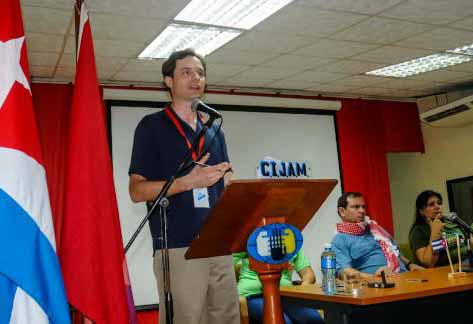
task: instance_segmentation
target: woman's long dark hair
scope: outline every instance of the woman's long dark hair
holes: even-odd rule
[[[443,200],[441,194],[437,192],[431,190],[427,190],[422,192],[417,196],[416,203],[415,219],[414,222],[413,227],[416,225],[425,223],[425,217],[421,214],[421,210],[427,207],[428,200],[432,197],[436,197],[440,200],[441,204]]]

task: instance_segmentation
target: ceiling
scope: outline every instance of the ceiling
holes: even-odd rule
[[[320,94],[341,96],[410,99],[443,92],[473,88],[473,63],[467,63],[402,79],[367,76],[363,73],[374,69],[464,45],[473,43],[473,0],[295,0],[277,13],[208,56],[208,82],[210,87],[262,91],[266,90],[291,93]],[[160,70],[162,61],[141,61],[136,57],[165,27],[190,0],[88,0],[93,33],[98,75],[102,84],[119,84],[149,86],[160,86],[162,79]],[[76,0],[21,0],[32,81],[72,81],[75,73],[75,45],[73,8]]]

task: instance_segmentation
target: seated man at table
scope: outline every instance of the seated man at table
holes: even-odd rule
[[[364,198],[361,193],[353,192],[346,192],[339,198],[337,206],[341,222],[337,224],[337,232],[332,241],[332,247],[336,255],[336,268],[338,276],[340,277],[347,273],[359,272],[362,277],[368,277],[373,275],[380,275],[383,270],[386,274],[390,274],[412,270],[419,270],[423,268],[411,262],[400,254],[398,247],[392,237],[379,225],[368,217],[366,213]]]
[[[233,254],[235,267],[238,274],[238,289],[240,296],[246,298],[248,307],[248,312],[250,324],[259,323],[263,323],[263,306],[262,285],[256,272],[250,269],[249,265],[248,254],[245,252]],[[301,284],[304,285],[314,284],[316,280],[315,275],[310,265],[310,263],[301,250],[289,261],[290,266],[290,270],[283,270],[279,286],[288,286],[292,285],[292,275],[294,270],[298,273],[301,279]],[[282,305],[284,313],[284,319],[286,324],[320,324],[324,322],[316,309],[310,308],[287,302],[282,299]]]

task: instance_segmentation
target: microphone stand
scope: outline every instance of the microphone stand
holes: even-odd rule
[[[459,227],[461,231],[464,235],[466,243],[467,250],[468,266],[468,267],[462,269],[464,273],[465,272],[473,272],[473,252],[471,248],[470,241],[470,235],[473,234],[473,231],[469,229],[470,230],[467,230],[461,226],[459,226]]]
[[[167,217],[166,210],[170,203],[168,199],[165,197],[174,181],[179,177],[193,164],[192,153],[196,149],[201,138],[203,138],[217,117],[209,114],[209,118],[195,138],[183,159],[179,164],[173,176],[167,180],[146,214],[129,241],[124,248],[125,254],[126,254],[142,229],[153,213],[158,205],[161,223],[161,232],[162,248],[161,248],[163,268],[163,281],[165,301],[166,319],[166,324],[173,324],[173,305],[171,288],[170,271],[169,255],[167,231]],[[196,158],[199,160],[201,156]]]
[[[473,272],[473,252],[471,248],[470,241],[470,236],[467,236],[466,240],[467,248],[468,264],[468,268],[466,268],[465,267],[464,272]]]
[[[463,269],[464,271],[462,272],[473,272],[473,252],[471,248],[470,241],[470,236],[473,235],[473,231],[470,226],[461,219],[455,212],[451,212],[449,215],[448,219],[458,227],[463,235],[466,241],[468,263],[468,267]],[[456,248],[460,249],[460,246]]]

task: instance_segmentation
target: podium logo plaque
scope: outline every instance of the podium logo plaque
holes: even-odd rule
[[[302,248],[303,238],[301,232],[295,227],[291,225],[283,223],[274,223],[257,228],[250,236],[247,242],[247,251],[250,256],[257,261],[270,264],[279,264],[290,261],[298,252]]]

